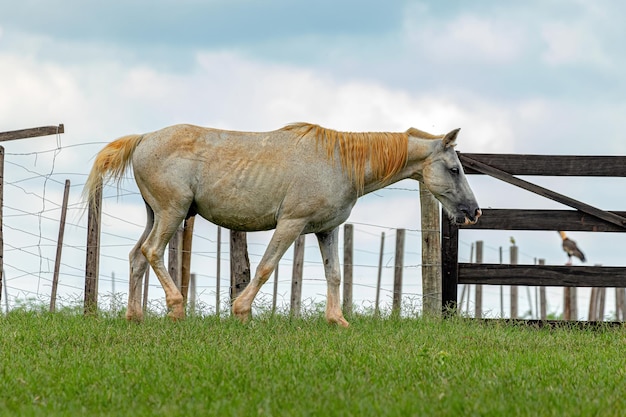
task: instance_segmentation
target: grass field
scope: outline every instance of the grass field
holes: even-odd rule
[[[353,317],[348,330],[328,326],[320,315],[299,319],[266,315],[243,325],[230,318],[192,317],[175,324],[162,317],[150,317],[141,325],[129,323],[118,317],[87,318],[73,313],[52,314],[20,311],[0,316],[0,416],[76,416],[80,415],[187,416],[412,416],[626,416],[626,339],[623,328],[553,329],[501,324],[483,324],[461,319],[450,320]]]

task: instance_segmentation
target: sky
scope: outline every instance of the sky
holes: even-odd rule
[[[5,264],[10,300],[47,294],[56,236],[65,177],[72,179],[71,208],[62,272],[65,298],[80,297],[84,253],[84,217],[79,210],[80,191],[95,154],[106,143],[125,134],[150,132],[179,122],[234,130],[268,131],[302,120],[340,130],[361,131],[404,131],[412,126],[436,134],[460,127],[459,152],[536,154],[623,155],[626,151],[623,136],[626,88],[623,72],[626,63],[624,14],[626,5],[611,1],[532,0],[524,2],[480,1],[290,1],[280,0],[180,1],[25,1],[2,4],[0,16],[0,132],[63,123],[66,134],[6,143]],[[364,265],[376,265],[380,233],[385,230],[391,255],[394,228],[409,229],[408,245],[419,255],[419,202],[416,183],[404,182],[361,199],[349,220],[357,225],[355,236]],[[134,182],[127,180],[119,197],[115,188],[106,191],[103,244],[107,251],[101,263],[101,275],[117,275],[117,292],[125,291],[126,255],[143,228],[145,213]],[[624,210],[623,179],[533,178],[529,180],[604,209]],[[488,178],[473,176],[468,178],[482,207],[559,208],[563,206]],[[556,232],[515,232],[523,263],[533,263],[536,257],[558,266],[566,261]],[[618,234],[570,233],[586,252],[591,264],[623,265]],[[510,232],[461,231],[460,254],[468,260],[472,241],[485,240],[487,262],[498,262],[498,247],[508,248]],[[208,277],[213,276],[215,229],[199,221],[194,266]],[[316,265],[316,243],[308,237],[307,248],[312,283],[303,293],[323,302],[324,284]],[[252,263],[259,258],[268,234],[249,236]],[[404,284],[419,297],[419,267],[414,267]],[[560,289],[552,289],[550,309],[562,308]],[[369,286],[354,294],[363,305],[373,298]],[[499,314],[499,303],[483,303]],[[100,292],[115,284],[103,279]],[[418,266],[420,258],[409,254],[409,262]],[[207,284],[204,293],[210,303],[211,286]],[[290,270],[279,271],[287,282]],[[495,301],[497,289],[487,291]],[[163,297],[155,285],[154,297]]]

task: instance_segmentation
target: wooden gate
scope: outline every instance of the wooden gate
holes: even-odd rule
[[[442,307],[445,315],[457,310],[457,288],[459,284],[473,284],[577,287],[626,287],[626,267],[518,265],[482,264],[458,263],[459,229],[565,231],[610,232],[626,232],[626,212],[605,211],[516,177],[513,175],[540,176],[612,177],[626,177],[626,156],[563,156],[496,154],[458,154],[467,175],[485,174],[569,206],[572,210],[485,209],[478,223],[472,226],[457,226],[451,223],[444,213],[442,219]]]

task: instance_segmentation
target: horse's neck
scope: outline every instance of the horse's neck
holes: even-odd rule
[[[363,194],[366,194],[380,189],[397,182],[409,178],[422,181],[422,173],[425,161],[435,152],[440,141],[429,139],[423,139],[409,138],[407,163],[405,167],[387,181],[383,182],[373,176],[371,169],[366,171]]]

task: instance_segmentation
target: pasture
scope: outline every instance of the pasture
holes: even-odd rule
[[[452,416],[495,415],[560,416],[623,415],[626,405],[624,390],[626,383],[626,342],[623,327],[565,328],[537,328],[499,323],[486,324],[460,318],[446,319],[352,316],[348,330],[327,324],[322,312],[309,313],[303,318],[263,314],[244,325],[231,318],[193,316],[180,322],[150,315],[143,324],[130,323],[114,314],[88,318],[71,311],[54,314],[17,310],[0,317],[0,416],[47,416],[89,415],[180,416],[186,415],[275,416]]]

